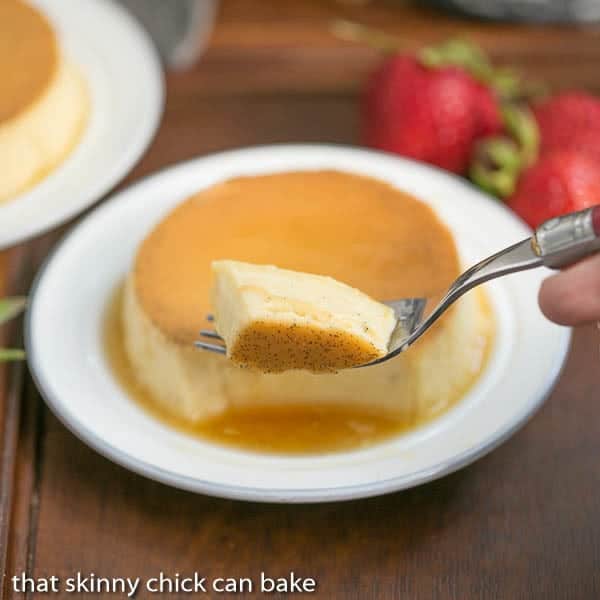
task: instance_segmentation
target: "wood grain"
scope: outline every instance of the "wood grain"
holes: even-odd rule
[[[593,326],[577,331],[573,351],[560,384],[540,413],[508,443],[468,468],[427,486],[385,497],[347,503],[310,506],[274,506],[217,500],[178,491],[142,478],[116,466],[84,447],[53,418],[49,418],[43,441],[43,471],[36,555],[36,574],[55,573],[65,577],[75,570],[118,576],[128,573],[148,578],[162,571],[186,573],[198,570],[205,576],[256,576],[261,570],[284,575],[290,570],[319,579],[320,598],[404,598],[428,600],[432,598],[593,599],[600,586],[600,520],[597,513],[600,484],[597,456],[600,437],[596,384],[589,374],[598,366],[599,354],[589,352],[600,340]],[[57,539],[64,545],[57,552]]]
[[[578,329],[565,373],[544,407],[520,432],[491,454],[456,474],[410,491],[362,501],[314,506],[273,506],[213,499],[178,491],[139,477],[113,464],[83,445],[44,409],[30,380],[8,395],[6,373],[0,370],[1,480],[0,499],[0,556],[9,575],[25,570],[37,576],[67,576],[78,570],[106,576],[151,576],[162,570],[171,574],[198,571],[207,576],[257,576],[262,569],[275,576],[293,572],[318,579],[317,598],[428,600],[432,599],[590,600],[600,597],[600,410],[598,376],[600,336],[594,327]],[[207,54],[189,71],[169,74],[165,119],[149,151],[124,182],[128,183],[163,167],[200,154],[248,144],[294,141],[356,142],[359,136],[358,95],[367,72],[381,59],[375,51],[335,39],[328,31],[332,18],[342,17],[376,26],[396,35],[407,50],[457,34],[480,42],[501,64],[513,64],[557,88],[582,87],[600,92],[600,28],[534,27],[487,23],[447,15],[401,0],[358,2],[326,0],[223,0],[218,24]],[[27,246],[27,262],[37,266],[66,227]],[[6,286],[9,261],[13,272],[17,261],[0,254],[0,288]],[[35,596],[14,594],[5,581],[0,588],[1,600]],[[31,274],[22,273],[17,283],[25,286]],[[14,413],[6,412],[10,397]]]
[[[35,469],[35,462],[27,451],[37,438],[36,432],[25,424],[29,423],[22,399],[24,385],[25,367],[24,363],[0,364],[0,573],[12,573],[17,565],[25,569],[29,531],[29,511],[32,487],[30,483]],[[0,252],[0,296],[26,293],[26,286],[31,276],[29,251],[22,246],[8,251]],[[16,320],[3,328],[0,337],[0,345],[22,346],[21,320]],[[0,584],[0,597],[2,599],[6,581],[2,580]]]

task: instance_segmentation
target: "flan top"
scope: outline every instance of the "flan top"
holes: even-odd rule
[[[311,171],[236,178],[204,190],[180,204],[153,230],[140,246],[133,272],[136,295],[146,316],[172,341],[187,345],[198,338],[198,330],[205,325],[204,315],[210,312],[211,262],[220,258],[262,264],[274,264],[287,269],[331,276],[381,301],[407,297],[439,298],[459,274],[459,261],[453,237],[430,208],[410,195],[372,178],[333,171]]]
[[[0,0],[0,124],[14,118],[38,99],[50,84],[58,65],[58,48],[54,33],[47,19],[32,7],[20,0]]]

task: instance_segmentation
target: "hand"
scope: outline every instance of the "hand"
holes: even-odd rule
[[[600,321],[600,253],[579,263],[545,280],[541,287],[539,298],[539,303],[543,313],[551,320],[561,325],[573,326],[593,322]]]

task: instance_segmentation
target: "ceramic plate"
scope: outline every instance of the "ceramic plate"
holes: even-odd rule
[[[102,196],[126,174],[143,154],[157,129],[162,112],[164,89],[161,66],[151,41],[134,19],[123,9],[108,0],[32,0],[33,4],[48,16],[57,32],[65,53],[81,70],[88,84],[91,97],[91,109],[89,121],[78,146],[56,170],[29,191],[0,206],[0,249],[15,244],[49,229],[76,215]]]
[[[435,169],[406,160],[366,150],[329,146],[290,145],[250,148],[197,159],[168,169],[125,190],[98,208],[70,233],[43,268],[35,285],[27,322],[26,342],[31,371],[43,396],[56,415],[81,439],[107,457],[136,472],[174,486],[211,495],[260,501],[315,502],[371,496],[414,486],[456,470],[478,458],[506,439],[536,411],[555,382],[568,350],[570,331],[545,321],[537,306],[537,289],[546,273],[541,269],[513,275],[487,284],[499,330],[486,372],[462,402],[431,424],[368,449],[319,456],[299,457],[265,455],[221,447],[188,436],[159,423],[129,399],[111,373],[102,349],[102,319],[109,297],[128,272],[138,245],[155,223],[187,196],[216,182],[234,176],[294,170],[335,169],[377,177],[414,194],[432,206],[455,234],[464,263],[472,263],[530,235],[528,230],[512,213],[462,180]]]

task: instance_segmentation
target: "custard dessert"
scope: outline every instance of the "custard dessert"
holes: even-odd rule
[[[360,291],[330,277],[278,268],[272,265],[259,265],[229,260],[212,262],[212,269],[215,279],[212,295],[216,330],[225,342],[228,358],[240,366],[251,368],[267,373],[303,369],[314,372],[330,372],[366,364],[384,356],[396,324],[394,312],[390,307],[374,300]]]
[[[262,265],[276,262],[281,268],[332,277],[380,301],[408,297],[426,297],[433,307],[462,270],[453,237],[431,208],[404,192],[376,179],[335,171],[306,171],[237,178],[206,188],[179,205],[154,227],[141,245],[124,286],[121,314],[124,352],[136,380],[158,412],[185,427],[234,418],[250,413],[266,415],[271,411],[321,411],[363,413],[404,423],[421,423],[454,405],[477,379],[483,369],[495,327],[482,290],[472,292],[455,304],[411,349],[393,360],[367,368],[317,374],[302,370],[266,374],[235,366],[224,356],[195,349],[200,329],[213,327],[203,316],[211,312],[212,262],[223,258]]]
[[[77,68],[64,56],[52,27],[42,14],[21,0],[0,0],[0,75],[2,79],[0,100],[0,203],[11,199],[33,186],[62,162],[80,140],[89,111],[89,100],[87,88]]]

